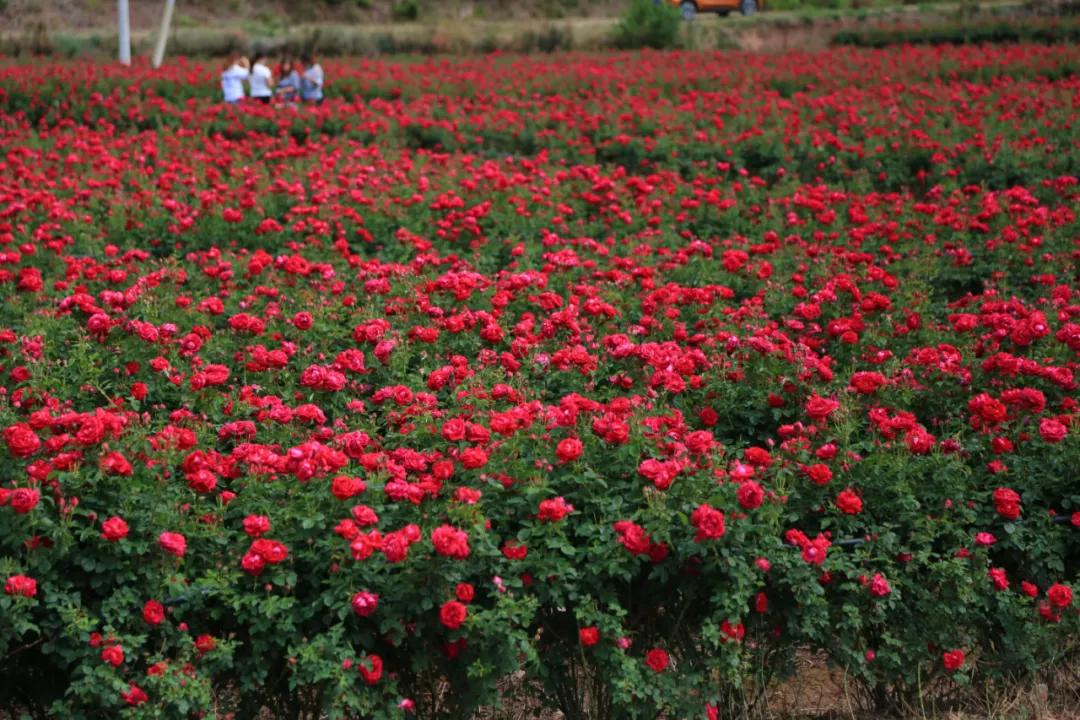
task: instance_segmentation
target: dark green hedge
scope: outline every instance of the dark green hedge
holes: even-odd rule
[[[905,44],[1007,44],[1024,43],[1047,44],[1069,43],[1080,41],[1080,21],[1069,19],[1050,22],[1031,23],[1003,21],[985,24],[965,24],[961,22],[922,27],[894,28],[881,28],[865,30],[847,30],[837,33],[832,40],[833,45],[850,45],[862,47],[882,47]]]

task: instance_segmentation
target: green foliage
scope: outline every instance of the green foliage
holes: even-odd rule
[[[629,7],[614,31],[613,39],[615,46],[624,49],[640,49],[644,48],[668,49],[676,46],[681,19],[678,10],[665,2],[654,2],[654,0],[631,0]]]
[[[419,0],[396,0],[392,7],[392,16],[395,21],[412,22],[418,20],[421,13]]]
[[[1070,19],[1051,22],[1039,21],[1004,21],[992,23],[980,23],[962,22],[910,28],[855,29],[842,31],[836,34],[831,42],[835,45],[850,45],[862,47],[885,47],[890,45],[913,44],[939,45],[944,44],[1017,44],[1022,43],[1051,44],[1080,42],[1080,21]]]

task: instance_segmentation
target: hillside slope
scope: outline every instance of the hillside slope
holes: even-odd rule
[[[609,16],[619,14],[626,5],[626,0],[448,0],[438,2],[419,0],[177,0],[174,21],[178,27],[235,27],[250,26],[266,29],[294,23],[346,24],[385,23],[409,18],[409,7],[415,7],[419,19],[430,21],[446,19],[516,20],[520,19]],[[116,2],[108,0],[0,0],[0,25],[23,28],[42,23],[50,32],[98,29],[115,24]],[[130,0],[132,29],[152,29],[159,21],[163,5],[162,0]]]

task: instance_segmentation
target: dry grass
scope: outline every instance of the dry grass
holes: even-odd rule
[[[974,689],[963,698],[960,709],[939,710],[927,699],[923,705],[889,717],[899,720],[1080,720],[1080,664],[1074,659],[1047,669],[1045,675],[1007,687],[986,688],[982,693]],[[761,715],[755,720],[878,720],[886,716],[868,707],[853,684],[840,669],[830,667],[822,654],[799,653],[795,676],[772,687]],[[537,688],[528,683],[523,672],[518,672],[502,682],[503,703],[497,708],[486,708],[473,716],[473,720],[563,720],[564,715],[556,709],[542,706]]]
[[[912,707],[896,716],[897,720],[1080,720],[1080,664],[1074,659],[1048,668],[1037,678],[1025,680],[1006,687],[974,688],[959,699],[959,708],[938,709],[931,698],[925,698],[920,707]],[[797,658],[798,671],[794,677],[775,687],[769,695],[767,720],[875,720],[883,716],[870,708],[854,686],[841,670],[829,667],[823,656],[806,653]]]

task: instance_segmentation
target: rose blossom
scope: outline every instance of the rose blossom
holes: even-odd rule
[[[102,523],[102,537],[111,542],[116,542],[128,536],[129,528],[126,522],[121,518],[117,516],[113,516]]]
[[[34,597],[37,593],[37,583],[35,579],[24,575],[12,575],[7,578],[4,587],[5,594],[13,596]]]
[[[466,619],[468,612],[467,607],[459,601],[451,600],[442,605],[439,612],[440,622],[447,628],[451,630],[456,630],[460,628]]]
[[[159,546],[167,553],[182,558],[186,552],[186,540],[185,536],[179,533],[167,532],[163,532],[159,535],[158,542]]]
[[[662,672],[668,668],[670,660],[668,654],[663,649],[657,648],[653,648],[647,652],[645,660],[648,667],[657,673]]]

